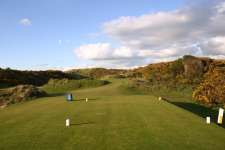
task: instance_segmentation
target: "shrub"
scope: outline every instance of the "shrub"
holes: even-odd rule
[[[201,103],[205,104],[209,106],[218,105],[218,104],[225,105],[225,68],[216,66],[212,67],[211,65],[211,70],[205,74],[203,82],[197,87],[193,93],[193,98],[197,101]]]
[[[45,71],[25,71],[13,70],[9,68],[5,69],[0,69],[0,83],[3,83],[12,86],[22,84],[31,84],[33,85],[40,86],[47,83],[48,82],[50,78],[59,79],[67,78],[68,79],[83,79],[84,77],[78,74],[74,73],[67,73],[60,71],[55,71],[51,70]]]
[[[102,80],[87,79],[77,80],[61,79],[50,79],[48,83],[42,87],[43,89],[44,90],[49,93],[63,93],[67,91],[74,90],[81,88],[96,87],[108,84],[110,82]]]
[[[168,72],[174,76],[172,77],[176,77],[178,75],[183,74],[184,70],[183,60],[181,59],[179,59],[175,61],[169,65]]]
[[[36,98],[48,95],[43,91],[32,85],[19,85],[17,86],[12,88],[6,89],[4,91],[0,96],[0,105],[6,105],[20,102],[25,101]]]

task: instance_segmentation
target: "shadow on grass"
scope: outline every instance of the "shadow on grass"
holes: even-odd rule
[[[44,97],[51,97],[64,96],[65,98],[65,100],[67,100],[66,95],[67,97],[66,93],[53,93],[49,94],[48,92],[47,96]],[[72,100],[67,102],[71,102],[82,101],[86,101],[86,98],[81,98],[77,99],[75,98]],[[88,101],[95,101],[101,99],[99,98],[88,98]]]
[[[46,97],[53,97],[62,96],[66,96],[66,94],[64,93],[53,93],[49,94],[49,92]]]
[[[67,102],[75,102],[82,101],[86,102],[86,98],[83,98],[79,99],[74,99]],[[89,98],[88,101],[95,101],[99,100],[99,98]],[[66,98],[65,99],[66,101]]]
[[[72,123],[71,126],[80,126],[85,125],[96,124],[93,122],[82,122],[80,123]]]
[[[82,98],[80,99],[76,99],[72,101],[86,101],[86,98]],[[88,101],[94,101],[98,100],[98,98],[88,98]]]
[[[216,124],[217,124],[218,110],[216,110],[200,105],[195,103],[181,102],[172,102],[168,100],[166,101],[168,102],[182,108],[195,114],[203,118],[207,118],[205,117],[210,116],[211,118],[211,122],[215,123]],[[225,123],[224,120],[222,125],[217,125],[225,129]]]

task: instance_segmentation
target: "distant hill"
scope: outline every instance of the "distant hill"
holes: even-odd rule
[[[120,77],[120,76],[125,74],[128,73],[128,70],[118,69],[113,69],[97,68],[91,68],[89,69],[76,69],[70,70],[66,73],[70,73],[70,74],[74,73],[82,75],[87,77],[94,78],[100,78],[108,76],[113,77]]]

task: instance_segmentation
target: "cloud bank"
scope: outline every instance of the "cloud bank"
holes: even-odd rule
[[[103,23],[102,30],[106,35],[119,44],[120,46],[115,47],[110,43],[98,43],[82,45],[75,49],[75,54],[80,58],[89,60],[93,60],[95,64],[126,67],[130,67],[147,63],[173,59],[187,54],[203,56],[221,57],[225,58],[225,0],[198,0],[194,2],[188,3],[184,7],[171,11],[164,11],[146,14],[139,16],[125,16]]]
[[[24,26],[31,26],[32,24],[31,20],[27,18],[24,18],[20,20],[19,23],[20,24]]]

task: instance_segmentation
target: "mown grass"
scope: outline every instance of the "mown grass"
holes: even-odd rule
[[[81,89],[71,92],[76,96],[76,100],[72,102],[67,102],[63,96],[43,98],[21,104],[16,104],[0,111],[0,149],[9,149],[22,150],[26,149],[39,150],[47,149],[52,150],[72,150],[77,149],[94,150],[136,150],[163,149],[167,150],[182,149],[208,150],[217,149],[224,149],[225,130],[215,124],[207,125],[205,119],[186,110],[165,101],[158,101],[157,97],[150,95],[132,93],[130,90],[126,91],[122,86],[128,82],[124,80],[111,80],[112,84],[100,87],[85,89]],[[68,117],[72,120],[72,125],[68,128],[65,127],[65,121]],[[82,99],[87,97],[90,99],[87,103]]]

